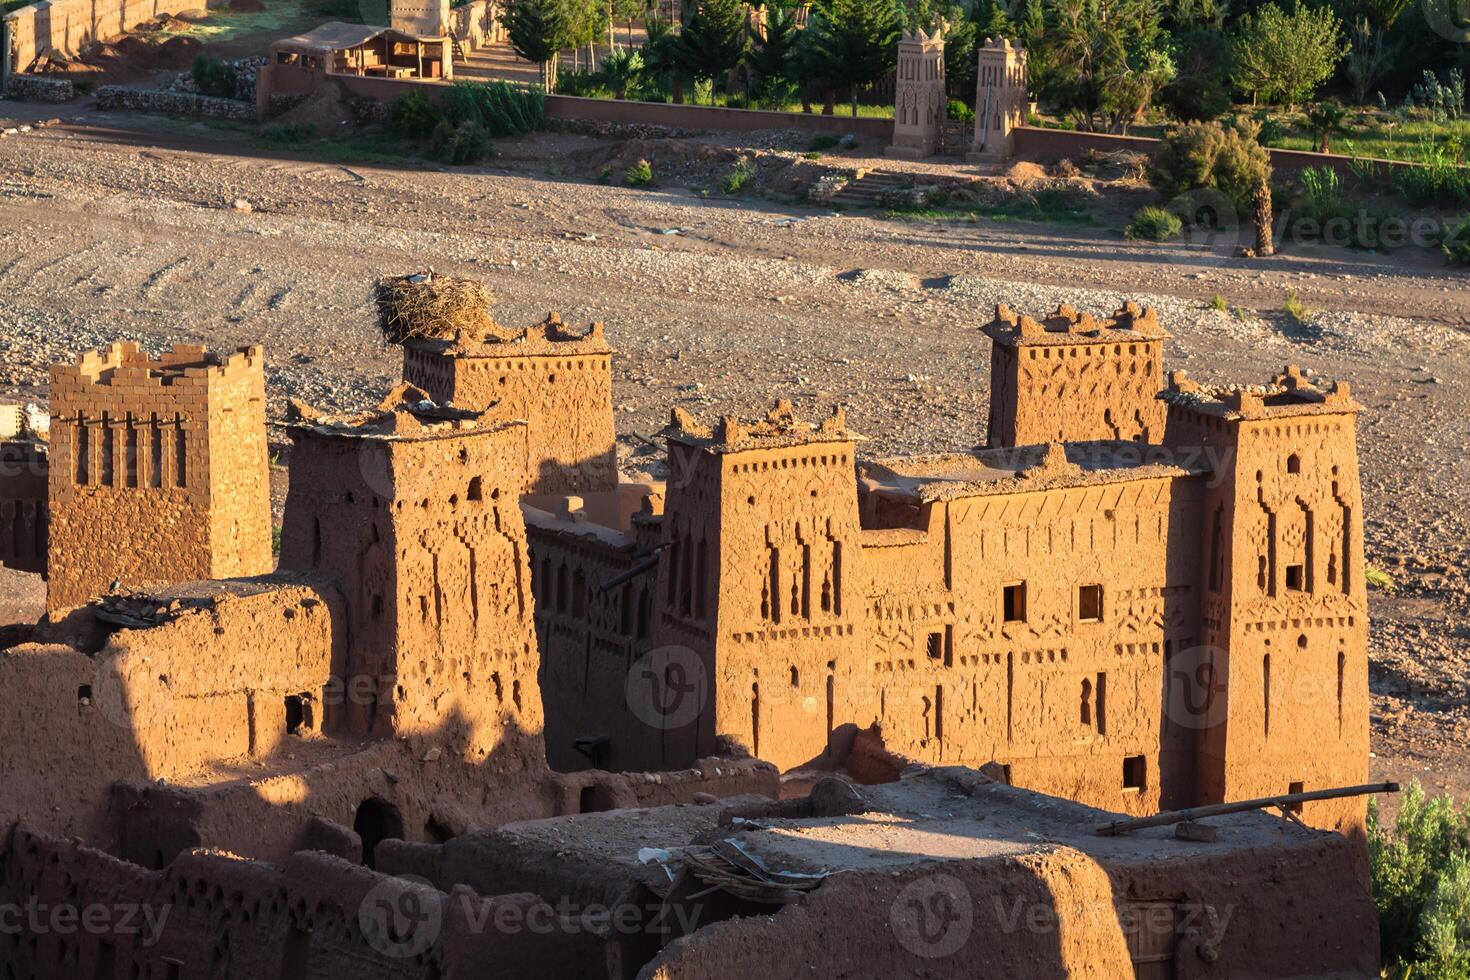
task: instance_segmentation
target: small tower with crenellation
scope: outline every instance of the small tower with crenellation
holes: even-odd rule
[[[992,339],[990,409],[987,444],[994,447],[1104,440],[1122,440],[1157,444],[1163,440],[1165,406],[1156,399],[1162,387],[1162,347],[1167,336],[1153,310],[1130,302],[1105,321],[1064,304],[1049,318],[1038,321],[999,305],[994,320],[981,329]]]
[[[404,341],[403,379],[427,392],[438,403],[479,411],[495,403],[499,416],[526,420],[529,426],[529,493],[577,493],[612,489],[618,484],[611,390],[612,348],[606,343],[602,324],[595,323],[585,332],[571,331],[554,312],[542,323],[520,330],[493,326],[479,338],[462,332],[453,339],[415,338]]]
[[[253,346],[224,357],[192,345],[177,345],[154,361],[132,343],[116,343],[51,369],[51,444],[49,474],[48,608],[58,609],[83,603],[120,583],[120,587],[263,574],[273,569],[262,348]]]

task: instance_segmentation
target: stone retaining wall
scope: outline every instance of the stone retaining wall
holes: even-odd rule
[[[129,88],[121,86],[103,86],[96,90],[97,107],[102,110],[127,110],[157,112],[170,115],[203,116],[247,122],[257,121],[255,103],[212,97],[184,92]]]
[[[13,75],[4,81],[4,93],[7,97],[20,101],[48,103],[59,103],[73,100],[78,94],[74,83],[71,79],[36,75]]]

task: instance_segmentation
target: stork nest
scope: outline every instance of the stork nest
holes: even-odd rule
[[[401,344],[410,339],[452,340],[461,333],[479,338],[496,327],[488,309],[495,298],[489,288],[479,281],[430,274],[390,277],[378,280],[374,290],[380,329],[387,344]]]

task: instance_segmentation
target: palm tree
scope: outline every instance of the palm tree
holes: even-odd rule
[[[879,80],[896,62],[896,45],[901,33],[902,17],[898,4],[892,0],[830,0],[822,11],[815,10],[800,42],[808,48],[804,61],[816,69],[817,74],[835,85],[848,87],[852,113],[856,118],[859,87]]]
[[[1323,102],[1307,110],[1306,114],[1308,126],[1314,137],[1316,152],[1329,153],[1331,136],[1345,132],[1344,123],[1347,113],[1344,107],[1336,103]]]
[[[615,90],[615,97],[620,100],[625,99],[629,88],[639,80],[644,70],[644,60],[642,54],[637,51],[625,48],[613,52],[604,58],[602,65],[603,75]]]

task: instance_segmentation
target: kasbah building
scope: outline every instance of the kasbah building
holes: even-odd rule
[[[53,368],[48,435],[22,426],[0,450],[0,562],[47,575],[48,615],[0,631],[0,978],[397,977],[1377,976],[1379,939],[1364,857],[1368,632],[1354,402],[1347,382],[1321,383],[1292,365],[1253,384],[1209,387],[1162,368],[1165,329],[1152,311],[1129,303],[1105,320],[1065,306],[1042,321],[1000,307],[987,325],[992,393],[982,449],[871,459],[841,412],[804,421],[785,400],[753,418],[670,416],[664,481],[622,482],[616,462],[610,338],[560,322],[403,339],[403,380],[375,410],[344,417],[289,405],[290,487],[273,556],[262,352],[176,347],[158,359],[124,343]],[[59,930],[43,911],[84,905],[112,910],[95,929]],[[1172,811],[1288,795],[1286,800],[1215,815]]]

